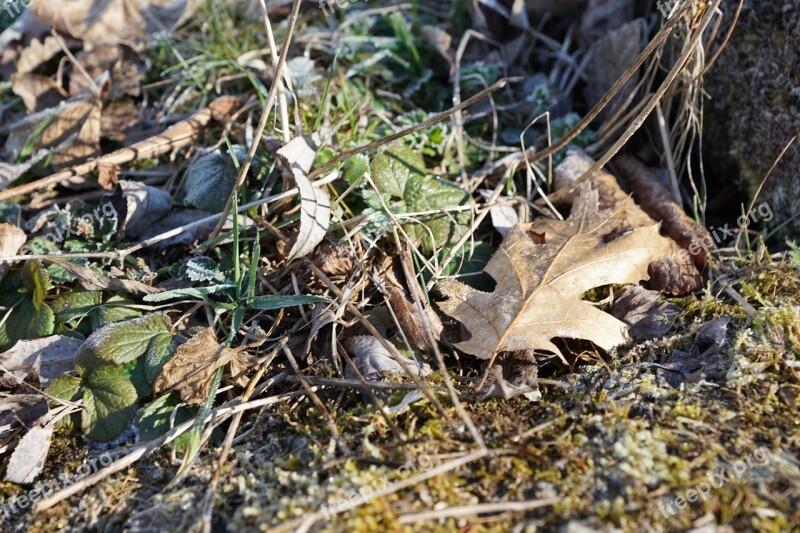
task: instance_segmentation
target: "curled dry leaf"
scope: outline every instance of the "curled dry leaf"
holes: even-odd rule
[[[49,415],[44,416],[20,439],[10,457],[6,468],[5,481],[20,484],[28,484],[33,483],[43,470],[52,440],[55,424],[48,420]]]
[[[170,30],[197,3],[187,0],[70,0],[68,10],[61,2],[31,2],[27,8],[37,22],[51,26],[61,32],[68,34],[89,44],[97,44],[141,39],[150,33]]]
[[[52,336],[31,340],[20,340],[10,349],[0,355],[0,368],[18,381],[24,380],[36,363],[39,362],[39,376],[41,385],[45,386],[52,380],[74,369],[73,358],[83,342],[76,338],[59,335]]]
[[[176,354],[164,365],[161,375],[157,378],[154,384],[154,392],[158,395],[173,391],[178,391],[183,401],[194,404],[202,403],[208,396],[214,375],[218,368],[230,364],[232,373],[236,377],[241,377],[244,369],[250,366],[250,357],[243,351],[254,345],[235,348],[228,348],[217,343],[213,328],[207,328],[193,337],[185,343],[178,347]]]
[[[659,235],[654,238],[667,241],[670,251],[652,262],[648,268],[650,278],[646,286],[675,296],[687,294],[702,286],[703,280],[688,252],[673,240]],[[651,226],[656,222],[634,202],[632,198],[622,190],[614,176],[607,172],[600,170],[589,182],[598,193],[599,209],[615,212],[613,219],[609,220],[607,241],[637,228]],[[578,149],[570,149],[565,159],[555,170],[554,186],[557,190],[566,188],[594,164],[593,159]],[[574,191],[572,198],[579,192]]]
[[[146,231],[152,226],[153,222],[162,218],[168,214],[172,205],[172,198],[168,193],[158,188],[146,185],[142,183],[122,179],[117,185],[113,192],[103,196],[101,203],[110,202],[117,213],[121,231],[124,237],[129,238],[137,237]]]
[[[16,70],[18,74],[30,73],[62,51],[61,42],[57,37],[49,36],[42,41],[34,38],[27,47],[20,52]]]
[[[353,364],[366,381],[380,381],[387,375],[392,374],[402,376],[407,374],[401,363],[397,361],[378,339],[372,336],[354,336],[344,341],[344,346],[352,354]],[[414,359],[406,359],[404,362],[409,371],[415,376],[426,376],[430,374],[431,370],[428,364],[419,365]],[[349,379],[357,379],[356,374],[349,365],[345,369],[345,376]]]
[[[136,96],[140,95],[140,84],[142,76],[146,73],[148,66],[146,61],[140,58],[136,52],[127,45],[117,44],[105,44],[93,48],[78,55],[76,59],[81,68],[74,70],[70,79],[69,92],[73,97],[86,92],[95,81],[105,72],[109,72],[112,82],[108,99],[115,100],[123,95]]]
[[[687,251],[695,248],[698,253],[691,253],[695,265],[701,272],[705,270],[707,262],[706,247],[712,245],[713,241],[706,228],[688,215],[674,200],[670,191],[650,169],[633,156],[623,155],[615,159],[614,166],[632,191],[635,200],[650,216],[662,223],[663,231]]]
[[[0,257],[10,257],[15,256],[28,239],[24,231],[15,225],[9,222],[2,222],[0,225]],[[10,267],[10,263],[4,262],[0,262],[0,281],[4,277]]]
[[[405,335],[414,346],[425,352],[431,352],[434,348],[433,343],[440,339],[443,326],[438,316],[430,307],[416,277],[413,276],[414,270],[410,255],[407,250],[402,250],[398,256],[387,258],[382,265],[382,275],[384,283],[381,289],[386,295],[389,303]]]
[[[455,281],[441,283],[442,293],[449,298],[440,304],[442,311],[462,322],[471,335],[471,339],[455,344],[460,350],[487,360],[501,352],[544,350],[563,356],[552,340],[556,338],[586,339],[607,351],[628,341],[627,325],[580,298],[589,289],[612,284],[636,284],[648,277],[647,268],[650,263],[670,252],[669,240],[659,237],[657,225],[639,228],[608,242],[606,238],[616,213],[598,209],[598,193],[585,183],[574,202],[571,215],[566,221],[541,219],[531,224],[515,226],[484,269],[497,283],[495,292],[486,293]]]
[[[625,289],[615,300],[610,313],[630,326],[629,332],[632,337],[639,340],[659,338],[665,336],[669,332],[680,312],[679,308],[672,303],[658,300],[659,291],[648,290],[638,285]]]
[[[331,211],[330,197],[327,190],[314,185],[307,176],[313,164],[316,153],[303,137],[296,137],[277,152],[291,170],[300,193],[301,203],[301,216],[299,233],[287,259],[288,262],[299,257],[303,257],[311,253],[324,238],[330,225]]]
[[[521,352],[511,352],[500,355],[489,372],[487,381],[477,399],[496,398],[510,399],[518,396],[522,396],[531,401],[537,401],[541,399],[541,394],[538,384],[538,364],[533,349]]]
[[[49,77],[37,74],[27,73],[25,74],[15,74],[11,76],[12,86],[12,91],[22,99],[28,112],[31,113],[51,108],[59,104],[64,98],[63,92],[56,81]]]
[[[637,19],[607,33],[594,44],[589,52],[591,59],[587,64],[584,76],[587,82],[585,93],[587,104],[592,106],[599,102],[606,93],[634,62],[636,58],[645,46],[646,25],[644,19]],[[622,88],[603,111],[602,116],[611,117],[625,101],[630,97],[639,81],[641,75],[638,70]]]
[[[659,373],[671,387],[678,388],[685,383],[695,384],[704,379],[716,380],[722,380],[729,371],[731,362],[723,350],[727,341],[727,329],[730,322],[730,317],[723,317],[705,323],[698,329],[692,349],[688,352],[674,350],[668,361],[661,366]]]
[[[161,290],[137,281],[123,279],[111,278],[99,274],[90,268],[74,263],[53,258],[48,259],[48,261],[63,268],[76,277],[83,288],[89,291],[95,291],[108,290],[114,292],[120,292],[143,295],[161,292]]]

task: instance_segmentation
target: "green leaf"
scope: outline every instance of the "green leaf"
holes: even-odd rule
[[[80,347],[74,357],[75,365],[78,374],[82,376],[86,376],[100,366],[102,366],[107,363],[101,359],[88,347],[85,341]]]
[[[126,374],[127,378],[133,385],[139,398],[150,397],[153,393],[152,382],[147,379],[146,366],[146,362],[145,358],[140,358],[122,365],[122,372]]]
[[[185,199],[188,204],[216,213],[223,210],[236,182],[238,171],[230,155],[218,149],[197,159],[187,168],[184,184]],[[238,161],[244,161],[247,154],[247,147],[237,145],[232,148]],[[257,173],[257,165],[253,165],[253,171]]]
[[[346,160],[343,166],[343,178],[351,185],[355,184],[361,179],[364,174],[370,170],[369,160],[364,154],[359,154]]]
[[[69,375],[63,375],[51,381],[46,389],[47,394],[53,397],[69,402],[76,402],[80,399],[82,391],[82,382],[80,378]],[[62,418],[55,425],[56,429],[65,428],[71,428],[77,421],[78,413],[74,413],[70,415]],[[59,405],[57,402],[50,400],[51,407],[55,407]]]
[[[52,334],[55,326],[55,315],[49,306],[40,301],[36,302],[31,294],[23,294],[0,326],[0,350],[7,349],[19,340],[35,339],[47,336]]]
[[[174,354],[177,348],[178,339],[167,333],[161,334],[153,338],[144,360],[145,364],[145,376],[149,383],[153,384],[160,374],[165,364]]]
[[[215,281],[220,282],[224,281],[225,277],[223,273],[219,269],[219,263],[208,257],[193,257],[186,262],[183,269],[184,273],[191,281],[198,282]]]
[[[172,299],[188,297],[204,300],[207,295],[216,293],[235,288],[235,285],[229,284],[221,284],[205,287],[201,287],[180,289],[147,295],[143,299],[147,302],[160,302]]]
[[[31,293],[33,300],[38,303],[44,301],[50,281],[47,270],[42,266],[41,262],[32,260],[26,262],[23,268],[23,284],[27,292]]]
[[[69,402],[76,402],[80,397],[82,382],[80,378],[65,374],[51,381],[46,389],[47,394],[56,398]]]
[[[81,418],[81,424],[84,434],[97,441],[103,442],[113,440],[125,431],[132,419],[136,409],[137,393],[135,387],[128,379],[126,372],[119,365],[104,365],[91,372],[84,382],[83,393],[84,408]]]
[[[470,198],[469,194],[454,185],[443,181],[417,175],[411,177],[407,182],[404,199],[407,212],[438,212],[438,214],[421,216],[418,223],[403,224],[403,227],[415,243],[421,244],[424,250],[431,251],[457,241],[468,229],[470,214],[469,210],[444,212],[445,209],[468,205]]]
[[[152,314],[143,317],[110,324],[96,331],[87,339],[85,346],[102,360],[119,364],[123,364],[134,360],[147,352],[154,337],[170,332],[165,317],[158,314]]]
[[[405,197],[406,184],[413,175],[424,176],[425,168],[423,157],[409,147],[398,145],[388,149],[374,158],[371,167],[371,175],[380,192],[389,194],[394,197],[400,199]]]
[[[134,305],[132,301],[124,297],[117,295],[113,295],[105,303],[98,306],[90,313],[90,318],[93,330],[99,329],[109,324],[141,316],[141,311],[127,306]]]
[[[249,307],[252,309],[263,310],[272,310],[305,305],[316,303],[334,303],[330,299],[319,296],[301,295],[291,295],[287,296],[263,296],[255,297]]]
[[[141,441],[148,441],[162,436],[173,427],[189,420],[197,414],[197,406],[183,406],[176,409],[180,402],[179,394],[173,392],[161,396],[140,410],[136,422]],[[174,421],[171,419],[174,412]]]
[[[74,291],[61,295],[53,301],[52,306],[56,319],[60,324],[65,325],[73,329],[102,302],[102,293],[98,291]]]

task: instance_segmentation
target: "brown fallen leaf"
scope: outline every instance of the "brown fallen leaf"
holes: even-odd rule
[[[161,394],[172,391],[179,391],[182,400],[192,404],[202,403],[208,396],[214,375],[218,368],[230,364],[234,377],[241,377],[244,370],[251,365],[250,356],[243,351],[261,343],[235,348],[228,348],[217,343],[213,328],[207,328],[180,346],[175,354],[164,366],[161,374],[154,383],[154,393]]]
[[[678,388],[685,383],[695,384],[705,379],[716,381],[723,380],[730,369],[731,361],[724,349],[727,342],[727,329],[730,322],[730,317],[724,317],[704,323],[697,331],[692,349],[688,352],[674,350],[671,356],[659,369],[659,374],[672,388]]]
[[[52,109],[46,109],[0,129],[0,134],[9,133],[3,152],[8,160],[17,159],[23,149],[38,130],[43,126],[45,127],[32,147],[36,150],[45,149],[52,151],[54,162],[59,167],[79,159],[85,159],[97,153],[99,149],[100,133],[100,108],[98,102],[77,100],[63,103]]]
[[[0,257],[8,257],[15,256],[28,239],[24,231],[15,225],[9,222],[2,222],[0,225]],[[12,264],[5,262],[0,262],[0,279],[1,281]]]
[[[114,292],[121,292],[140,295],[153,294],[163,291],[162,290],[138,281],[106,277],[96,272],[90,268],[74,263],[50,257],[47,261],[57,265],[66,270],[77,278],[78,281],[83,288],[90,291],[107,290]]]
[[[15,74],[11,76],[12,86],[12,91],[22,99],[28,112],[32,113],[57,106],[64,99],[65,95],[56,81],[49,77],[37,74],[26,73],[24,74]]]
[[[630,326],[629,333],[633,338],[641,340],[663,337],[669,332],[680,312],[677,306],[669,302],[658,300],[659,292],[646,289],[637,285],[625,289],[615,300],[610,313]]]
[[[414,270],[410,254],[404,248],[398,256],[386,258],[382,266],[382,275],[384,283],[381,289],[386,295],[389,303],[404,333],[412,345],[425,352],[431,352],[434,348],[433,343],[440,339],[443,326],[438,316],[429,306],[417,279],[413,276]],[[406,273],[412,274],[410,279]]]
[[[353,364],[366,381],[381,381],[388,375],[406,376],[406,371],[402,364],[398,362],[376,337],[368,335],[350,337],[344,343],[345,348],[352,354]],[[420,366],[414,359],[406,359],[404,363],[409,372],[415,376],[428,376],[431,372],[430,366],[425,363]],[[357,375],[348,364],[345,368],[345,377],[349,379],[356,379]]]
[[[652,262],[648,269],[650,277],[646,287],[676,296],[687,294],[702,286],[703,279],[688,252],[673,240],[659,235],[657,238],[667,241],[670,248],[670,252]],[[598,206],[600,210],[614,211],[615,217],[609,221],[607,241],[636,228],[650,226],[656,223],[630,196],[623,191],[613,175],[601,170],[588,181],[598,193],[599,202]],[[555,170],[554,183],[556,190],[566,189],[594,164],[594,160],[579,149],[569,149],[565,159]],[[573,191],[568,198],[575,198],[579,191]]]
[[[48,414],[43,417],[20,439],[10,457],[6,468],[5,481],[20,484],[32,484],[43,470],[52,441],[55,425]]]
[[[35,421],[47,414],[49,409],[47,400],[44,396],[37,394],[17,394],[0,399],[0,444],[4,444],[17,433],[18,429],[26,429],[32,427]]]
[[[57,37],[49,36],[42,41],[38,39],[33,39],[28,46],[20,52],[17,64],[17,73],[21,74],[33,72],[38,67],[51,59],[56,55],[62,52],[61,43]]]
[[[599,102],[608,91],[634,62],[636,58],[644,48],[647,28],[644,19],[638,19],[610,31],[593,44],[589,52],[591,59],[587,64],[584,75],[587,84],[584,92],[588,106],[593,106]],[[611,117],[633,92],[642,74],[638,70],[609,103],[602,113],[600,117]]]
[[[101,199],[101,204],[110,203],[118,215],[119,225],[119,230],[125,238],[134,238],[149,230],[154,222],[166,216],[169,212],[172,205],[172,198],[168,193],[159,188],[128,180],[121,180],[116,186],[113,192],[105,194]]]
[[[140,40],[150,33],[170,30],[197,3],[186,0],[71,0],[67,9],[63,4],[55,2],[31,2],[27,9],[38,22],[49,25],[61,32],[68,34],[89,44],[98,44],[131,40]]]
[[[489,398],[502,398],[507,400],[519,396],[523,396],[530,401],[537,401],[541,399],[538,381],[538,364],[533,349],[522,352],[513,352],[505,353],[498,357],[496,362],[490,370],[485,386],[479,391],[478,400],[483,400]]]
[[[290,251],[287,262],[310,254],[323,239],[327,233],[331,217],[331,204],[329,194],[325,188],[317,186],[309,179],[308,174],[313,164],[316,152],[304,137],[296,137],[279,150],[277,154],[291,172],[300,192],[301,204],[300,230],[295,243]]]
[[[74,70],[70,79],[69,90],[70,95],[76,96],[89,89],[93,81],[97,79],[105,72],[109,72],[112,81],[108,99],[113,100],[125,95],[132,96],[139,96],[141,79],[148,67],[147,63],[129,46],[120,44],[104,44],[93,48],[78,55],[76,59],[81,68]]]
[[[471,339],[455,344],[459,350],[489,360],[501,352],[544,350],[563,356],[552,340],[556,338],[586,339],[607,351],[628,341],[627,325],[583,300],[581,296],[590,289],[611,284],[636,284],[648,278],[647,268],[650,263],[670,252],[669,240],[659,237],[657,224],[635,229],[609,242],[605,240],[615,215],[612,211],[598,210],[598,193],[587,184],[580,187],[581,194],[575,199],[570,217],[565,221],[541,219],[531,224],[515,226],[484,269],[498,283],[493,293],[486,293],[455,281],[441,283],[441,292],[449,298],[439,304],[444,312],[462,322],[471,335]]]
[[[650,169],[633,156],[623,155],[614,160],[614,166],[633,193],[633,197],[642,208],[646,212],[654,219],[662,222],[663,231],[679,244],[684,249],[688,251],[694,247],[698,253],[692,255],[694,263],[701,272],[705,271],[707,264],[707,247],[713,247],[713,241],[707,229],[692,218],[675,202],[670,191]]]
[[[48,382],[74,369],[74,357],[83,341],[70,337],[59,335],[53,335],[48,337],[31,340],[20,340],[11,348],[0,355],[0,368],[3,374],[0,383],[5,386],[12,386],[24,380],[31,370],[38,362],[39,366],[38,373],[41,385],[46,386]]]

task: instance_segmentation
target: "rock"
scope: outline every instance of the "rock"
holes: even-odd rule
[[[704,155],[706,168],[724,182],[736,176],[751,198],[776,158],[792,137],[800,133],[800,50],[796,43],[800,41],[800,0],[783,0],[768,2],[745,0],[741,16],[730,42],[708,74],[705,85],[710,98],[706,105]],[[774,213],[773,227],[784,223],[796,214],[795,200],[800,194],[800,142],[796,141],[787,152],[765,185],[758,202],[767,202]],[[725,29],[731,22],[739,1],[724,0],[722,6],[725,12]],[[788,236],[800,237],[800,218],[795,218],[786,229]]]

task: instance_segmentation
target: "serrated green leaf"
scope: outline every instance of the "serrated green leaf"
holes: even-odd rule
[[[31,294],[17,294],[17,301],[4,321],[0,326],[0,350],[5,350],[19,340],[25,340],[45,337],[52,334],[55,326],[55,316],[51,308],[40,300],[36,302]]]
[[[404,200],[407,212],[417,213],[422,212],[438,212],[438,214],[422,216],[419,223],[402,225],[408,234],[428,252],[456,241],[467,231],[471,213],[467,210],[446,212],[445,209],[468,205],[470,198],[469,194],[452,184],[423,176],[415,175],[410,178],[406,185]]]
[[[364,174],[370,170],[370,165],[369,160],[364,154],[359,154],[346,160],[343,166],[343,178],[351,185],[355,184],[361,179]]]
[[[83,393],[84,409],[81,416],[81,424],[84,434],[97,441],[103,442],[115,439],[125,431],[132,419],[135,412],[135,405],[138,397],[135,387],[128,379],[127,373],[119,365],[105,365],[97,368],[89,374],[84,381]]]
[[[161,396],[140,410],[135,423],[142,441],[149,441],[160,437],[173,427],[189,420],[197,413],[197,406],[183,406],[176,409],[180,402],[179,394],[173,392]],[[173,413],[175,414],[173,422]]]
[[[52,302],[52,307],[58,322],[71,328],[76,328],[83,318],[90,314],[102,300],[102,293],[98,291],[74,291],[61,295]]]
[[[371,165],[371,176],[380,191],[399,199],[404,199],[407,181],[414,175],[425,176],[425,165],[421,155],[406,146],[398,145],[388,149],[374,158]]]
[[[149,302],[160,302],[172,299],[189,297],[204,300],[205,296],[228,290],[235,288],[235,285],[229,284],[221,284],[205,287],[201,287],[180,289],[158,293],[148,295],[144,297],[144,301]]]
[[[84,342],[77,351],[74,358],[75,367],[79,375],[83,376],[87,375],[100,366],[101,366],[107,363],[100,359]]]
[[[132,361],[146,353],[153,338],[157,336],[168,332],[168,327],[164,316],[157,314],[153,314],[143,317],[115,323],[107,325],[90,335],[85,344],[86,348],[90,350],[99,358],[105,361],[122,364]]]
[[[69,402],[76,402],[81,398],[82,388],[82,382],[80,378],[69,375],[63,375],[51,381],[45,391],[51,396]],[[71,428],[77,420],[79,413],[74,413],[60,419],[55,426],[56,429],[65,428]],[[50,400],[51,407],[55,407],[59,405],[57,402]]]
[[[224,281],[224,274],[219,270],[218,263],[209,257],[195,257],[188,260],[184,266],[184,273],[191,281],[200,282],[205,282],[214,280],[219,282]]]
[[[289,295],[285,296],[263,296],[255,297],[249,307],[252,309],[263,310],[272,310],[305,305],[316,303],[332,303],[332,300],[320,296],[302,295]]]
[[[146,370],[146,363],[145,358],[140,358],[122,365],[123,372],[127,374],[127,378],[133,385],[139,398],[143,398],[151,396],[153,392],[152,383],[147,379]]]
[[[115,294],[104,303],[94,309],[90,314],[90,318],[93,330],[97,330],[109,324],[141,316],[141,311],[127,306],[134,304],[131,300]]]
[[[173,339],[173,336],[167,333],[159,335],[153,338],[144,360],[145,362],[145,374],[146,378],[150,384],[154,383],[160,374],[165,364],[174,354],[177,348],[177,338]]]
[[[26,262],[23,268],[23,284],[26,291],[30,293],[34,301],[38,303],[44,301],[49,286],[50,280],[47,270],[42,266],[41,262],[32,260]]]

